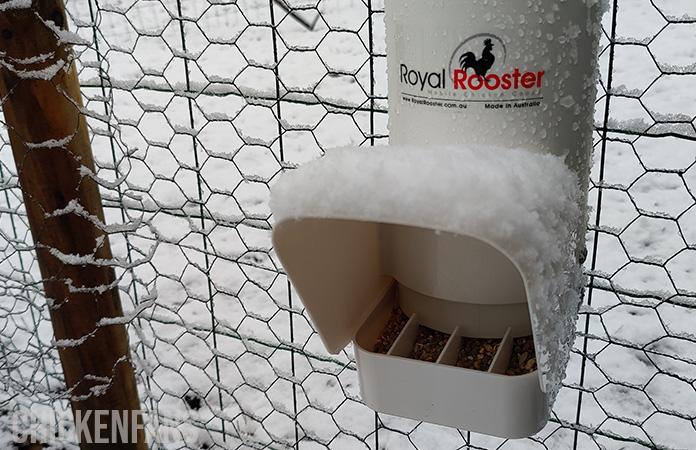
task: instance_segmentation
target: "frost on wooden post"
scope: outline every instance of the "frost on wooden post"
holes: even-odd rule
[[[118,286],[119,280],[114,269],[116,260],[112,256],[88,129],[71,44],[86,42],[67,30],[62,0],[41,2],[15,2],[0,15],[0,90],[2,105],[25,207],[52,325],[55,345],[60,355],[67,397],[75,414],[93,410],[137,411],[140,407]],[[145,448],[144,432],[136,430],[137,442],[121,442],[119,448]],[[100,429],[101,425],[90,419],[86,424],[88,430]]]
[[[63,60],[58,60],[43,69],[37,70],[22,70],[16,69],[13,65],[5,63],[2,59],[0,65],[10,70],[20,78],[28,80],[44,80],[48,81],[54,78],[58,72],[66,67],[66,62]]]
[[[31,7],[31,0],[9,0],[5,2],[0,4],[0,11],[16,10],[21,9],[27,9]]]

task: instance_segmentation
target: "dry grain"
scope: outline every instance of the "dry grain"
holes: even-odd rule
[[[509,365],[506,371],[506,375],[522,375],[537,370],[537,361],[536,361],[534,344],[532,336],[513,338],[513,348]]]
[[[373,352],[386,354],[389,350],[401,331],[402,331],[408,320],[408,316],[404,313],[400,307],[396,306],[392,311],[391,315],[380,335],[375,342]]]
[[[409,357],[413,359],[418,359],[423,361],[434,362],[436,361],[450,336],[449,334],[432,329],[423,325],[419,325],[418,334],[411,353]]]
[[[464,368],[485,371],[490,367],[501,341],[500,339],[484,339],[478,338],[462,337],[462,347],[460,351],[456,365]]]

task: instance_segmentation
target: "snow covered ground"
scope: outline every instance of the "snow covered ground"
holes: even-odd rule
[[[694,128],[696,80],[695,7],[691,0],[619,1],[613,61],[608,47],[601,55],[602,84],[595,119],[601,129],[608,100],[607,132],[597,131],[592,179],[588,269],[591,279],[566,380],[548,426],[538,435],[528,440],[508,441],[375,413],[361,404],[351,347],[337,356],[327,354],[275,259],[270,239],[269,187],[282,170],[308,161],[334,146],[387,143],[385,57],[369,60],[370,52],[385,55],[382,13],[372,14],[374,48],[370,44],[369,9],[363,0],[287,2],[302,7],[295,18],[265,0],[230,2],[104,1],[71,0],[72,28],[93,43],[92,23],[97,23],[98,47],[78,47],[81,76],[103,188],[108,223],[129,225],[130,231],[111,234],[113,252],[129,270],[119,270],[122,299],[131,318],[130,332],[140,380],[140,394],[149,417],[163,424],[158,429],[165,448],[295,448],[358,449],[591,449],[690,448],[696,437],[696,276],[696,132]],[[0,265],[4,395],[0,394],[0,407],[7,412],[32,410],[41,417],[65,417],[60,367],[51,342],[50,322],[37,286],[38,267],[21,243],[29,241],[8,143],[0,149],[3,186]],[[72,447],[68,420],[66,437],[57,447]],[[318,10],[322,14],[311,31],[301,23],[315,20]],[[371,88],[376,96],[373,115],[369,112]],[[612,63],[611,98],[605,95]],[[607,36],[611,31],[611,14],[604,18]],[[381,11],[381,2],[374,1],[371,9]],[[102,86],[100,68],[108,78]]]

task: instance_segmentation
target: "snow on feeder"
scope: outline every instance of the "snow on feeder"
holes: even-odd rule
[[[390,147],[332,149],[322,158],[285,174],[272,189],[275,249],[329,352],[337,353],[353,340],[363,401],[377,411],[503,437],[515,438],[536,434],[547,422],[567,365],[584,284],[581,266],[589,169],[599,7],[591,1],[562,2],[533,0],[494,6],[494,1],[451,2],[414,0],[395,2],[386,2],[390,129]]]

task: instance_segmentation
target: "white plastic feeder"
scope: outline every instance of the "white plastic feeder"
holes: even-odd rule
[[[593,107],[597,14],[595,1],[526,0],[522,2],[467,1],[387,0],[386,11],[391,147],[331,149],[324,157],[287,173],[272,187],[273,239],[275,250],[329,352],[338,353],[353,340],[363,401],[377,411],[507,438],[530,436],[543,428],[561,384],[570,353],[584,281],[578,259],[583,246]],[[464,337],[502,339],[493,361],[486,372],[457,367],[455,363]],[[451,335],[436,363],[408,358],[420,324]],[[505,375],[511,356],[511,339],[533,335],[538,370],[522,375]],[[386,355],[374,352],[375,343],[396,304],[409,316],[408,323]],[[486,67],[471,62],[489,60],[484,78],[471,79]]]
[[[571,345],[583,278],[575,254],[577,221],[581,219],[580,194],[576,177],[558,157],[530,153],[525,150],[454,147],[432,147],[424,154],[422,147],[391,147],[334,149],[321,158],[286,174],[272,189],[272,206],[276,220],[273,236],[275,250],[329,352],[337,353],[353,340],[363,401],[378,411],[503,437],[521,437],[537,433],[548,420],[549,405],[560,384]],[[504,339],[490,370],[483,372],[453,366],[461,346],[460,336]],[[433,364],[408,358],[419,324],[453,335],[438,361]],[[510,338],[533,335],[539,371],[517,376],[503,375],[510,359]],[[387,355],[374,353],[374,344],[397,303],[411,319]]]

